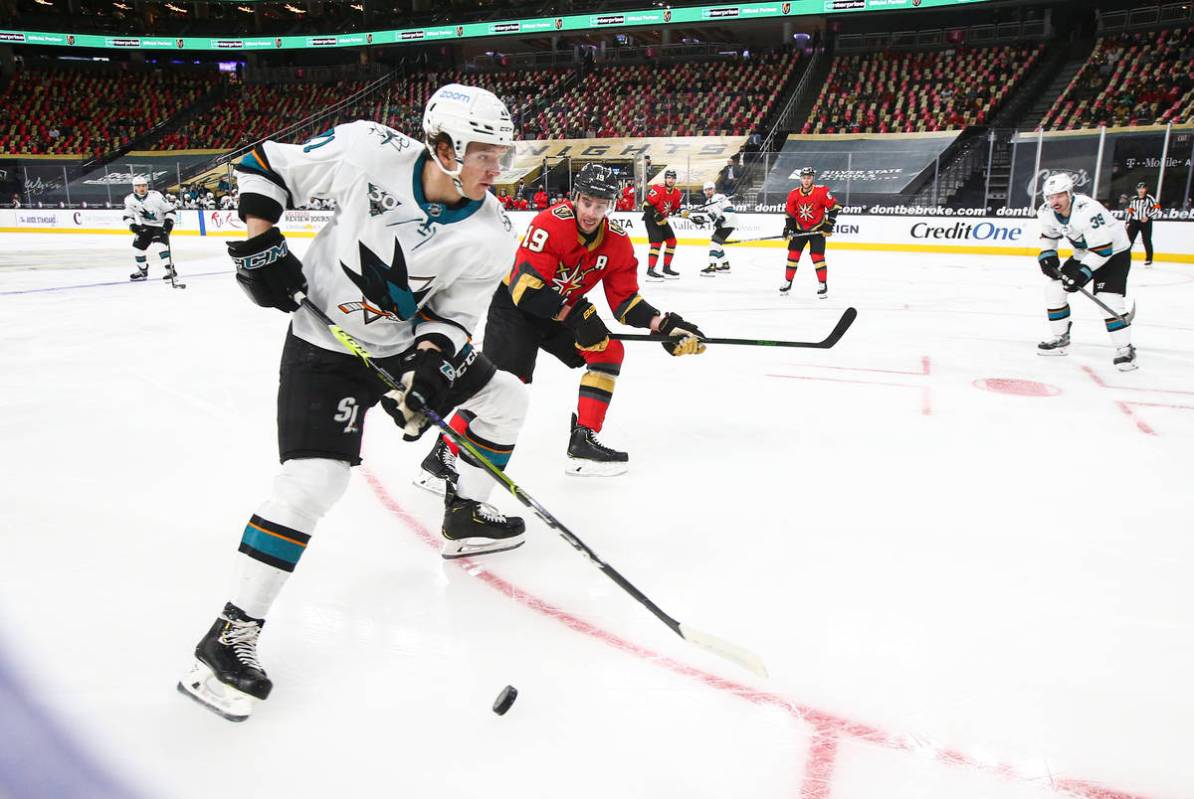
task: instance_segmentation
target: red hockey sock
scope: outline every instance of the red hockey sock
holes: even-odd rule
[[[820,283],[825,283],[827,278],[827,266],[823,263],[822,263],[815,266],[817,278]]]
[[[467,429],[473,415],[459,410],[449,421],[449,426],[459,434],[463,435]],[[446,436],[442,436],[446,445],[454,456],[459,454],[459,446],[453,441]]]
[[[785,273],[785,279],[788,283],[793,281],[797,271],[797,267],[795,263],[789,262],[786,268]]]
[[[668,238],[664,243],[663,258],[664,256],[664,269],[670,269],[677,243],[676,238]]]
[[[657,264],[659,253],[659,246],[652,244],[649,250],[648,257],[648,270],[654,270]]]

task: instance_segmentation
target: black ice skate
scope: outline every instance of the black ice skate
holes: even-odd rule
[[[786,281],[779,289],[779,293],[782,295],[787,296],[792,288],[792,281]]]
[[[717,266],[717,272],[729,273],[731,270],[730,262],[726,261]]]
[[[710,263],[708,266],[700,271],[701,276],[705,276],[710,277],[715,276],[719,270],[716,264]]]
[[[652,282],[659,282],[664,280],[663,274],[662,275],[652,268],[648,268],[646,273],[646,277],[647,281]]]
[[[422,462],[419,473],[413,480],[414,485],[441,496],[445,493],[445,481],[455,483],[458,478],[455,466],[455,458],[442,436],[438,436],[434,447]]]
[[[671,269],[670,266],[665,266],[662,271],[662,274],[665,279],[678,279],[681,274]]]
[[[595,430],[578,425],[576,415],[573,414],[570,440],[567,453],[568,459],[567,474],[575,476],[613,476],[625,473],[628,469],[628,454],[606,446],[597,440]]]
[[[524,543],[525,523],[520,517],[507,517],[488,504],[456,496],[455,483],[447,482],[445,493],[445,512],[442,530],[444,541],[441,553],[444,560],[510,550],[519,547]]]
[[[173,266],[174,265],[166,265],[166,272],[161,279],[168,281],[175,279],[178,276]]]
[[[265,700],[269,695],[273,685],[258,661],[256,645],[264,620],[250,618],[233,604],[228,603],[209,631],[199,643],[195,651],[196,662],[177,685],[178,690],[229,721],[244,721],[251,714],[254,700]]]
[[[129,276],[130,281],[142,281],[147,279],[148,275],[148,267],[140,268]]]
[[[1055,356],[1063,356],[1068,354],[1068,348],[1070,344],[1070,330],[1072,326],[1072,322],[1068,322],[1066,330],[1064,333],[1051,339],[1038,344],[1038,355]]]
[[[1138,368],[1136,361],[1136,353],[1134,345],[1129,344],[1125,347],[1119,348],[1113,362],[1117,369],[1121,371],[1131,371]]]
[[[822,282],[819,286],[817,293],[818,298],[822,299],[827,298],[828,292],[827,282]]]

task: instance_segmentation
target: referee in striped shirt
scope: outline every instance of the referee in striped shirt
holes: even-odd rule
[[[1146,258],[1144,266],[1151,266],[1153,258],[1152,231],[1152,223],[1154,218],[1159,215],[1160,206],[1155,197],[1147,192],[1147,186],[1143,181],[1136,185],[1137,196],[1130,201],[1127,213],[1128,219],[1127,230],[1130,243],[1134,245],[1137,235],[1140,234],[1144,243]]]

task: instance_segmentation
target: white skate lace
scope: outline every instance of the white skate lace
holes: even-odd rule
[[[476,510],[478,515],[482,517],[485,521],[498,524],[504,524],[508,519],[493,506],[486,503],[478,503]]]
[[[597,439],[595,432],[590,430],[588,434],[589,443],[599,450],[606,453],[612,453],[616,451],[605,445]]]
[[[261,628],[256,622],[237,621],[229,619],[219,639],[221,644],[232,647],[235,655],[242,664],[259,670],[263,670],[257,656],[256,645]]]

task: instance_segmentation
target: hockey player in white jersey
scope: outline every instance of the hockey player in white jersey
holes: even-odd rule
[[[159,260],[166,271],[163,280],[175,277],[169,242],[169,237],[175,223],[175,208],[159,191],[149,189],[148,179],[141,175],[133,178],[133,192],[125,197],[123,219],[135,237],[133,243],[136,270],[129,276],[132,281],[146,280],[148,276],[148,254],[152,244]]]
[[[1054,338],[1038,344],[1038,355],[1066,355],[1070,343],[1071,314],[1067,296],[1093,280],[1093,292],[1110,308],[1122,317],[1126,309],[1126,285],[1131,264],[1130,253],[1131,245],[1123,224],[1091,197],[1074,193],[1073,179],[1067,173],[1057,173],[1046,179],[1043,188],[1045,202],[1038,211],[1037,218],[1041,232],[1041,250],[1038,259],[1042,272],[1050,281],[1046,291],[1047,311]],[[1112,317],[1105,320],[1106,328],[1116,349],[1114,364],[1121,372],[1137,369],[1135,349],[1131,343],[1130,322]],[[1073,249],[1073,254],[1063,265],[1059,260],[1058,249],[1064,238]]]
[[[509,113],[496,95],[454,83],[436,90],[425,109],[423,144],[379,123],[360,121],[337,126],[301,145],[267,142],[253,149],[238,165],[240,214],[249,238],[228,244],[240,285],[255,303],[293,313],[282,354],[278,403],[278,441],[282,465],[269,498],[250,516],[241,536],[232,598],[195,650],[196,663],[177,687],[230,721],[246,719],[255,700],[265,700],[273,687],[256,655],[256,642],[268,610],[303,553],[318,522],[346,491],[351,466],[359,464],[365,412],[379,401],[412,441],[430,425],[422,410],[466,409],[472,420],[464,433],[498,467],[507,464],[527,407],[526,389],[514,375],[499,371],[471,345],[470,336],[513,257],[518,243],[510,222],[488,189],[510,161],[514,133]],[[514,549],[523,542],[525,526],[520,518],[506,517],[484,503],[494,484],[481,467],[459,458],[457,481],[446,490],[442,555],[448,558]],[[337,212],[299,261],[276,226],[285,209],[315,196],[336,201]],[[405,384],[407,390],[391,393],[354,355],[347,354],[321,321],[295,302],[300,290]]]
[[[696,218],[697,225],[707,221],[711,222],[714,230],[710,241],[708,266],[701,270],[701,276],[714,276],[719,273],[728,273],[731,267],[725,249],[725,244],[738,224],[736,211],[728,196],[717,192],[714,182],[704,182],[703,193],[706,199],[706,205],[698,211],[694,211],[690,219]]]

